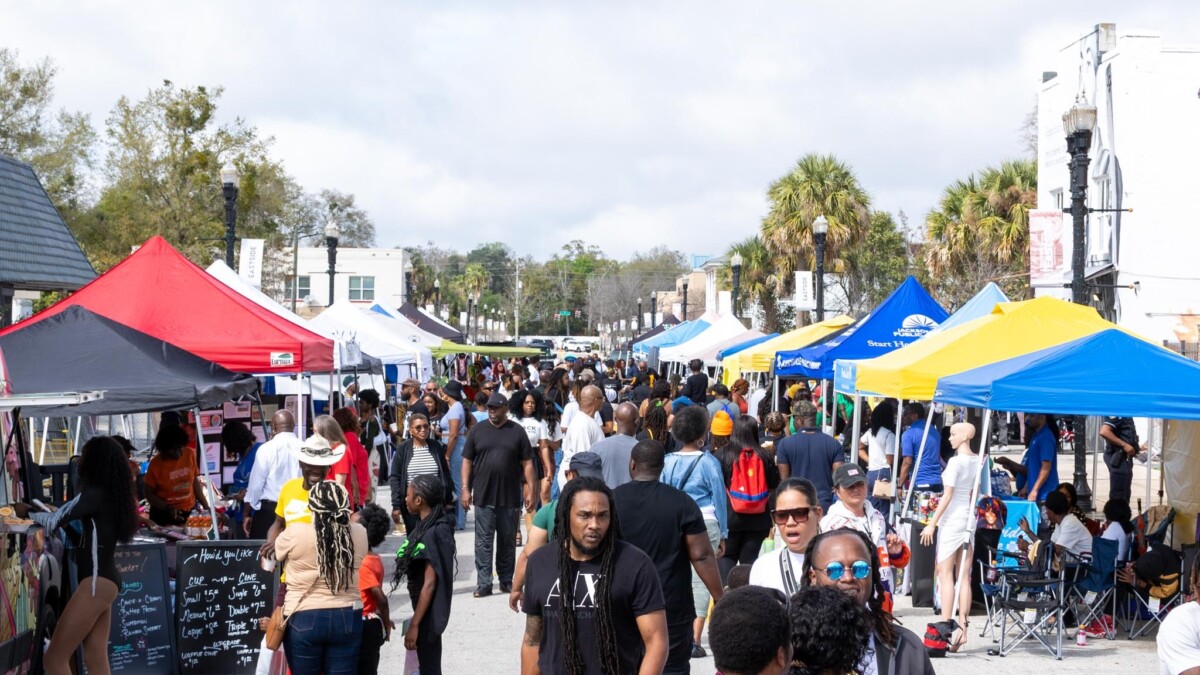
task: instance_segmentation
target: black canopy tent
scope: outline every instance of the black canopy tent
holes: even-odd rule
[[[171,344],[106,318],[80,306],[73,306],[56,315],[0,337],[0,361],[3,365],[3,383],[7,394],[29,394],[76,391],[103,391],[103,398],[74,405],[25,407],[40,416],[102,415],[212,407],[255,392],[259,384],[252,376],[235,373]]]
[[[463,333],[432,317],[410,302],[405,302],[396,310],[423,331],[453,342],[461,344],[466,340]]]

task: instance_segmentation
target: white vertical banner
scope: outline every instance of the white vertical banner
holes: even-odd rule
[[[813,282],[814,276],[812,271],[798,271],[794,273],[795,275],[795,309],[798,311],[808,311],[816,309],[816,302]]]
[[[468,324],[467,319],[467,313],[464,311],[460,313],[459,324],[465,328]]]
[[[242,239],[240,245],[240,258],[238,266],[238,275],[257,288],[261,288],[263,255],[265,242],[261,239]]]

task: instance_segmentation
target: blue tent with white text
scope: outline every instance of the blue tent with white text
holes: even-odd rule
[[[869,359],[898,349],[922,337],[948,317],[948,312],[936,302],[914,277],[910,276],[877,307],[847,330],[824,342],[792,351],[777,352],[775,356],[775,373],[781,377],[804,377],[816,379],[833,379],[835,360]]]

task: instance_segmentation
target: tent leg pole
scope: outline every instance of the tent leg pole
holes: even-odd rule
[[[216,511],[215,497],[208,465],[201,422],[201,412],[198,406],[194,409],[199,460],[203,469],[205,480],[205,493],[209,506],[209,513],[212,524],[213,539],[220,542],[219,523]]]
[[[849,456],[847,461],[854,463],[858,462],[858,455],[861,436],[861,410],[862,398],[861,393],[856,391],[854,397],[853,428],[851,434],[852,439]]]
[[[50,419],[48,417],[43,419],[43,425],[40,448],[40,454],[39,465],[44,465],[46,451],[48,444],[48,435]]]
[[[74,436],[74,444],[72,450],[72,454],[75,455],[79,453],[79,444],[81,436],[83,417],[81,416],[76,421],[76,426]]]
[[[779,389],[780,383],[778,374],[773,379],[773,387],[771,409],[774,412],[778,412],[779,394]]]
[[[916,486],[916,475],[919,471],[926,444],[928,439],[934,413],[933,405],[931,400],[925,426],[922,435],[921,442],[916,455],[912,473],[909,477],[910,485],[914,489]],[[902,514],[907,513],[911,506],[913,489],[908,489],[905,494],[904,508],[902,510]],[[897,459],[902,461],[902,458],[898,456]]]
[[[1097,511],[1095,507],[1099,500],[1097,491],[1098,471],[1099,449],[1102,447],[1099,432],[1100,425],[1098,423],[1097,428],[1097,434],[1091,440],[1090,444],[1092,451],[1092,470],[1093,500],[1092,498],[1093,511]]]
[[[895,427],[896,432],[894,433],[895,445],[892,455],[892,484],[898,489],[898,473],[901,462],[900,442],[900,438],[902,430],[902,413],[904,405],[903,399],[898,399],[897,404]],[[890,512],[890,522],[894,528],[899,520],[898,505],[893,498],[891,505]]]

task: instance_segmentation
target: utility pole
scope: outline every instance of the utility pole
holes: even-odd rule
[[[514,312],[514,340],[519,340],[520,334],[520,301],[521,291],[520,268],[521,261],[518,258],[515,263],[515,269],[514,273],[515,279]]]

